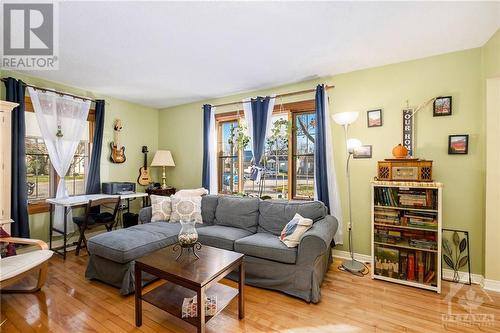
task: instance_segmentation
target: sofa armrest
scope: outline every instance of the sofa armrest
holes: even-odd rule
[[[314,223],[313,225],[303,236],[298,247],[297,264],[313,264],[316,258],[327,251],[331,249],[331,245],[334,235],[337,231],[338,223],[336,219],[332,216],[328,215],[322,219]]]
[[[141,224],[148,223],[152,222],[151,221],[152,215],[152,207],[143,207],[139,212],[139,220]]]

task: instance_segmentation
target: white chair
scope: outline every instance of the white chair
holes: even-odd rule
[[[48,269],[48,261],[53,254],[53,251],[49,250],[47,244],[41,240],[10,237],[0,238],[1,242],[20,244],[33,245],[37,246],[39,249],[18,255],[2,258],[0,261],[0,292],[5,293],[29,293],[39,291],[45,283]],[[7,289],[5,288],[17,282],[31,273],[38,271],[38,280],[35,287],[27,289]]]

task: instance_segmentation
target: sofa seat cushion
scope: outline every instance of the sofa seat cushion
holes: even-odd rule
[[[88,249],[91,254],[94,254],[118,263],[125,263],[167,246],[174,244],[177,240],[177,236],[180,230],[180,223],[152,222],[151,223],[143,224],[100,234],[93,237],[88,240]]]
[[[215,224],[217,225],[233,227],[244,229],[253,233],[257,232],[257,227],[259,215],[259,198],[247,198],[235,196],[219,196],[218,203],[215,214]]]
[[[199,241],[204,245],[216,247],[228,250],[234,250],[234,242],[239,239],[246,237],[252,234],[252,233],[243,229],[236,228],[223,226],[213,225],[215,226],[208,226],[201,228],[197,229],[199,236]]]
[[[274,200],[262,200],[259,205],[259,221],[258,232],[267,232],[279,236],[281,232],[288,222],[294,218],[295,214],[299,213],[302,217],[311,219],[315,222],[325,217],[327,213],[327,209],[323,203],[318,201],[296,201]]]
[[[292,264],[296,263],[297,252],[297,248],[289,248],[280,241],[279,237],[269,233],[257,233],[235,241],[234,248],[235,251],[247,255],[264,259],[267,259],[283,263]]]

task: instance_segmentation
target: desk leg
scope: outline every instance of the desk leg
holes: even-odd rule
[[[49,249],[52,249],[52,245],[53,229],[53,210],[54,206],[51,204],[49,204]]]
[[[135,316],[136,326],[139,327],[142,325],[142,272],[140,268],[137,264],[133,264],[135,265]]]
[[[241,263],[239,269],[239,276],[238,291],[239,289],[238,298],[238,309],[239,319],[243,319],[244,317],[244,296],[245,276],[245,271],[244,262],[242,258]]]
[[[197,293],[197,307],[198,323],[197,332],[200,333],[205,333],[205,292],[204,288],[200,288]]]
[[[68,209],[65,205],[64,207],[64,230],[63,228],[64,232],[63,239],[64,240],[63,257],[64,261],[66,259],[66,255],[67,237],[67,219]]]

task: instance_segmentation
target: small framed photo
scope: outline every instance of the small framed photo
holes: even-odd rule
[[[449,136],[448,149],[448,154],[468,154],[469,135],[451,135]]]
[[[433,115],[434,117],[441,116],[448,116],[452,115],[452,96],[448,96],[444,97],[439,97],[434,101],[433,106]]]
[[[382,114],[382,110],[380,109],[376,109],[378,110],[373,110],[367,111],[367,124],[368,128],[373,127],[379,127],[383,125]]]
[[[372,145],[363,145],[353,150],[355,151],[353,153],[353,158],[360,159],[367,159],[372,158]]]

